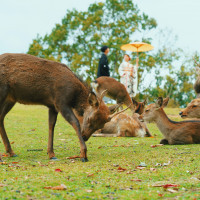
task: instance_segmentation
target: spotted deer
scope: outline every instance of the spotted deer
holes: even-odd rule
[[[163,144],[177,145],[182,144],[200,144],[200,121],[184,121],[178,122],[170,120],[167,116],[163,108],[168,104],[169,98],[165,98],[164,101],[162,97],[159,97],[156,103],[151,104],[147,106],[144,112],[141,116],[146,122],[152,122],[156,123],[156,124],[163,135],[164,135],[164,139],[161,140],[160,143]]]
[[[80,144],[80,157],[83,162],[87,161],[87,148],[85,143],[95,131],[103,127],[105,123],[109,122],[115,114],[111,115],[109,108],[105,104],[102,99],[103,95],[97,97],[86,84],[77,77],[66,65],[56,62],[25,54],[4,54],[0,56],[0,133],[6,150],[11,157],[16,155],[12,149],[6,132],[4,126],[4,119],[6,115],[12,108],[15,104],[17,102],[28,105],[33,104],[45,105],[49,110],[49,127],[48,150],[47,150],[50,159],[54,159],[55,157],[53,147],[54,129],[57,119],[59,111],[64,118],[74,129],[78,137]]]
[[[112,118],[112,119],[110,122],[106,123],[102,129],[98,131],[93,134],[94,137],[150,137],[151,135],[146,127],[146,125],[139,120],[139,114],[137,113],[135,113],[131,116],[128,115],[124,113],[122,113]]]

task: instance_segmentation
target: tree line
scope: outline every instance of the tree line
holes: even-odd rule
[[[63,18],[61,22],[55,25],[50,33],[43,36],[37,36],[30,45],[27,53],[43,58],[65,63],[70,67],[70,69],[81,76],[89,83],[96,78],[98,63],[100,56],[100,49],[102,45],[107,45],[111,49],[108,58],[111,72],[111,76],[119,80],[118,68],[123,58],[124,52],[120,49],[121,45],[134,41],[138,34],[142,35],[142,41],[148,43],[152,42],[153,38],[143,34],[159,29],[156,20],[141,12],[137,5],[131,0],[107,0],[103,2],[94,3],[89,6],[87,11],[67,10],[66,14]],[[138,73],[139,77],[139,93],[136,98],[141,99],[148,97],[149,101],[153,101],[156,97],[163,96],[169,96],[171,99],[171,106],[183,106],[196,96],[192,87],[196,76],[193,58],[194,56],[198,63],[200,55],[197,52],[190,56],[185,56],[185,53],[179,48],[170,47],[168,43],[165,44],[165,37],[159,46],[155,51],[140,53],[140,64]],[[136,54],[132,52],[132,57],[136,58]],[[135,58],[131,62],[135,64]]]

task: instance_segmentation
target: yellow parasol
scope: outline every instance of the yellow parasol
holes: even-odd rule
[[[137,52],[136,65],[138,67],[139,58],[138,56],[138,52],[143,52],[152,50],[154,47],[150,44],[142,42],[133,42],[135,43],[126,44],[121,46],[121,49],[125,51],[128,51]]]

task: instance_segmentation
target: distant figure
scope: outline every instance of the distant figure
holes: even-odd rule
[[[124,57],[124,62],[121,63],[118,70],[120,77],[120,81],[126,88],[130,96],[131,97],[135,97],[137,93],[138,78],[137,71],[137,67],[129,63],[129,62],[131,59],[129,55],[125,54]]]
[[[102,55],[99,61],[97,76],[97,78],[103,76],[110,76],[109,68],[108,63],[107,54],[109,53],[109,49],[108,46],[103,46],[101,49]]]

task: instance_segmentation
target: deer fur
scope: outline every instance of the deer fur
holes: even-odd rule
[[[107,92],[106,96],[117,101],[117,104],[121,104],[122,103],[129,107],[130,104],[130,108],[134,114],[135,110],[136,105],[132,102],[132,101],[124,85],[114,79],[114,78],[103,76],[98,78],[90,85],[95,89],[98,97],[102,92],[102,91],[107,90]]]
[[[140,121],[139,118],[139,113],[141,113],[144,108],[141,106],[139,106],[138,109],[136,109],[138,113],[133,113],[132,116],[128,116],[127,114],[120,114],[116,117],[112,118],[112,120],[104,125],[104,127],[100,130],[96,131],[93,135],[95,137],[139,137],[151,137],[151,134],[146,125],[146,123]],[[110,106],[110,108],[117,108],[115,104],[114,106]],[[118,107],[120,106],[119,104]]]
[[[0,133],[6,150],[10,156],[16,156],[12,149],[4,127],[4,119],[6,115],[12,108],[15,104],[17,102],[28,105],[33,104],[39,104],[48,107],[49,111],[49,129],[48,150],[49,158],[55,158],[53,147],[54,128],[56,123],[58,113],[60,112],[66,121],[70,123],[75,130],[80,143],[80,156],[83,162],[87,161],[87,148],[85,143],[89,138],[93,132],[103,127],[105,123],[111,120],[110,111],[103,101],[103,95],[97,97],[86,84],[79,79],[77,77],[66,65],[52,61],[25,54],[4,54],[0,56]]]
[[[134,113],[133,116],[130,116],[126,114],[122,113],[113,118],[112,119],[110,122],[106,123],[102,129],[93,134],[94,137],[143,137],[148,136],[146,137],[152,136],[146,131],[146,127],[145,124],[140,122],[138,118],[139,116],[139,114],[138,113]]]
[[[200,98],[196,99],[195,99],[190,102],[185,109],[181,110],[182,111],[178,114],[183,118],[200,118]]]
[[[186,121],[176,122],[169,119],[163,109],[168,103],[169,99],[170,98],[165,98],[164,101],[162,97],[159,97],[156,103],[151,104],[147,106],[144,112],[141,116],[146,122],[152,122],[156,123],[157,126],[164,136],[164,140],[163,138],[159,143],[164,144],[176,145],[183,144],[199,144],[200,142],[200,121]]]

